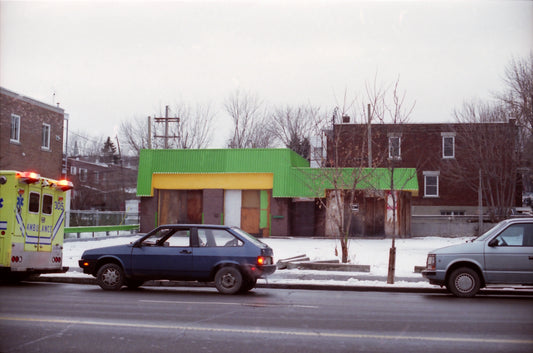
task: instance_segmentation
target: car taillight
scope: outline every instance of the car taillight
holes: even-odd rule
[[[428,270],[435,270],[436,268],[436,255],[434,254],[428,254],[426,268]]]
[[[268,256],[258,256],[257,259],[257,264],[260,265],[271,265],[272,263],[272,258]]]

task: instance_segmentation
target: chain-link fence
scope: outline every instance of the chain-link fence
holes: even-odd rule
[[[66,227],[94,226],[115,225],[126,225],[139,224],[139,212],[110,211],[84,210],[70,210],[67,219]]]

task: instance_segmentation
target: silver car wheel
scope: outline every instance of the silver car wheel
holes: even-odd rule
[[[473,289],[475,282],[473,278],[470,274],[464,273],[462,273],[462,274],[456,277],[455,284],[455,286],[459,292],[467,293]]]
[[[119,265],[113,263],[109,263],[102,266],[99,270],[97,274],[97,281],[100,287],[105,290],[118,290],[122,287],[124,280],[124,275],[122,269]]]
[[[466,267],[456,269],[452,272],[448,281],[448,286],[450,291],[455,295],[459,297],[472,297],[478,292],[481,285],[480,278],[478,274],[474,269]]]

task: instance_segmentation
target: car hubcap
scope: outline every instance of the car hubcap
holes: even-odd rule
[[[475,284],[475,282],[472,276],[470,275],[465,273],[458,276],[455,281],[456,287],[459,291],[464,293],[468,292],[472,290]]]
[[[234,286],[235,284],[236,279],[235,278],[231,273],[227,273],[222,276],[222,285],[226,288],[230,288]]]
[[[112,270],[108,270],[103,273],[103,282],[108,285],[114,285],[118,282],[119,276],[117,272],[117,271]]]

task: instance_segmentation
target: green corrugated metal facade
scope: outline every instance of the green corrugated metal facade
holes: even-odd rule
[[[340,169],[330,168],[309,168],[309,162],[290,149],[204,149],[200,150],[141,150],[139,164],[137,192],[137,196],[150,196],[152,175],[158,173],[200,173],[270,173],[274,175],[272,197],[325,197],[325,189],[352,189],[353,180],[358,180],[356,188],[361,189],[391,190],[391,173],[388,169],[378,168],[374,169],[366,168],[360,169],[346,168]],[[418,185],[415,168],[399,168],[394,170],[394,189],[418,192]]]

